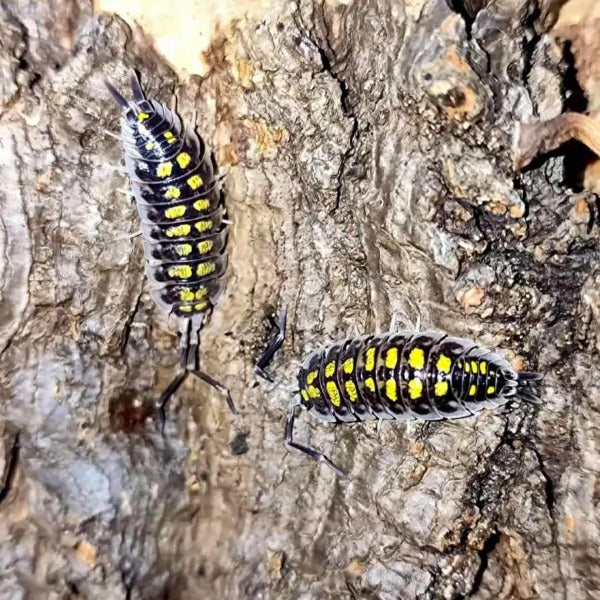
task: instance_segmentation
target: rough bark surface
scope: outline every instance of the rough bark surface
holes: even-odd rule
[[[456,13],[442,0],[356,0],[344,3],[303,0],[276,4],[260,21],[240,21],[210,47],[210,73],[180,87],[171,68],[152,51],[149,40],[112,15],[93,15],[86,2],[1,2],[0,374],[3,487],[0,496],[0,598],[365,599],[592,599],[600,587],[598,332],[600,328],[600,266],[594,196],[573,193],[574,167],[557,155],[517,176],[511,146],[515,122],[556,117],[575,88],[569,55],[547,34],[558,2],[523,0],[461,3]],[[140,241],[127,239],[137,228],[135,208],[119,190],[128,184],[118,171],[121,149],[104,130],[117,131],[118,112],[103,86],[104,75],[123,88],[131,65],[140,70],[148,94],[166,101],[176,92],[184,118],[197,109],[199,126],[226,172],[227,204],[232,226],[227,290],[202,337],[203,368],[229,385],[243,417],[234,423],[222,399],[200,383],[188,381],[171,405],[164,438],[155,429],[152,404],[173,374],[177,358],[176,328],[155,308],[148,293]],[[284,303],[289,307],[289,337],[274,367],[291,384],[299,358],[320,345],[355,333],[387,330],[394,314],[411,326],[416,321],[504,350],[517,365],[546,372],[542,406],[520,405],[505,413],[431,424],[332,427],[301,417],[297,432],[352,473],[348,483],[281,444],[289,394],[255,382],[251,367],[272,332],[266,317]]]

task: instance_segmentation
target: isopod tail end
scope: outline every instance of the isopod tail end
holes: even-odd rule
[[[530,387],[530,384],[535,384],[540,382],[544,379],[542,373],[530,372],[517,372],[517,387],[516,396],[524,401],[535,404],[540,404],[541,402],[539,394]]]
[[[530,382],[535,382],[543,380],[543,374],[535,372],[529,372],[523,371],[517,373],[517,380],[519,383]]]
[[[147,101],[140,82],[139,77],[137,73],[134,69],[131,69],[130,74],[130,83],[134,100],[137,104]]]
[[[109,80],[105,78],[104,82],[107,88],[113,97],[122,108],[128,110],[131,108],[129,101],[122,95],[120,91],[115,88]]]

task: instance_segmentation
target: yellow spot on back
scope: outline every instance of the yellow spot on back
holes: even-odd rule
[[[331,361],[333,362],[328,363],[325,368],[325,376],[329,378],[333,376],[335,372],[335,362]]]
[[[198,189],[203,183],[203,179],[197,174],[187,179],[187,183],[189,187],[193,190],[194,190]]]
[[[203,286],[196,291],[195,296],[196,299],[202,299],[207,294],[208,290],[209,289]]]
[[[315,399],[320,397],[321,396],[320,391],[318,388],[312,385],[308,385],[308,393],[310,397],[311,398]]]
[[[435,384],[434,389],[435,396],[440,396],[438,397],[444,396],[448,393],[449,385],[447,381],[440,381]]]
[[[174,219],[180,217],[184,215],[186,211],[186,207],[183,205],[179,205],[166,209],[164,213],[166,218],[170,219]]]
[[[398,348],[394,347],[388,350],[386,354],[385,365],[388,369],[393,369],[396,367],[398,360]]]
[[[393,402],[397,402],[397,385],[395,379],[386,379],[385,389],[386,397]]]
[[[201,212],[207,210],[210,206],[210,201],[207,199],[200,199],[196,201],[195,201],[193,205],[196,211]]]
[[[419,379],[411,379],[408,383],[409,394],[410,398],[414,400],[422,396],[423,382]]]
[[[487,365],[485,361],[481,361],[479,365],[479,369],[481,373],[485,375],[487,370]]]
[[[164,133],[164,137],[167,141],[169,145],[170,144],[175,143],[176,139],[174,135],[171,131],[167,131]]]
[[[358,399],[358,395],[356,386],[353,381],[346,381],[345,384],[345,389],[351,402],[356,402]]]
[[[410,366],[414,369],[423,369],[425,365],[425,357],[423,349],[415,347],[410,351],[408,362]]]
[[[192,270],[191,266],[187,265],[177,265],[169,267],[168,272],[169,277],[175,278],[186,279],[192,276]]]
[[[184,305],[179,307],[179,310],[183,312],[190,312],[192,311],[192,307],[188,305]]]
[[[465,362],[464,369],[465,372],[469,373],[470,371],[470,367],[468,362]]]
[[[309,385],[313,383],[316,379],[318,375],[318,372],[316,371],[312,371],[307,375],[307,379],[306,380]]]
[[[352,373],[354,369],[354,362],[353,358],[349,358],[344,361],[343,365],[343,369],[346,374],[352,374]]]
[[[213,245],[213,244],[212,240],[206,240],[199,242],[197,246],[198,247],[198,251],[200,254],[204,254],[208,252],[212,249]]]
[[[185,302],[189,302],[194,300],[194,294],[189,288],[185,288],[180,291],[180,300]]]
[[[332,404],[337,407],[341,406],[341,401],[339,391],[336,384],[332,381],[328,381],[326,384],[327,393]]]
[[[475,361],[471,361],[471,368],[473,373],[478,373],[478,363]]]
[[[494,394],[496,390],[497,389],[493,386],[489,386],[487,389],[487,394]]]
[[[304,401],[308,403],[309,401],[309,397],[308,392],[304,389],[301,390],[301,395]]]
[[[373,378],[370,377],[365,380],[365,384],[366,388],[372,392],[375,392],[375,383]]]
[[[197,267],[197,276],[204,276],[213,273],[215,270],[216,266],[215,264],[211,262],[206,262],[208,263],[200,263]]]
[[[212,228],[213,222],[212,220],[202,220],[204,221],[199,221],[195,223],[195,228],[201,233],[210,229]]]
[[[145,145],[146,150],[152,150],[155,146],[155,142],[150,140]]]
[[[476,385],[474,384],[473,383],[470,387],[469,392],[469,396],[474,396],[476,393]]]
[[[176,160],[179,165],[181,169],[185,169],[188,166],[191,161],[191,157],[187,152],[183,152],[179,154],[178,154],[176,158]]]
[[[164,178],[168,177],[172,174],[172,170],[173,164],[169,161],[170,162],[161,163],[157,166],[156,175],[160,178]]]
[[[446,373],[450,373],[451,365],[451,359],[443,354],[440,354],[436,364],[436,368],[440,371]]]
[[[372,347],[367,349],[366,354],[365,368],[367,371],[371,371],[374,369],[375,361],[375,354],[376,348]]]
[[[165,192],[163,196],[167,199],[176,199],[180,197],[181,196],[181,192],[179,188],[175,186],[169,186]]]
[[[149,114],[144,112],[140,112],[137,117],[137,121],[140,123],[149,118],[150,116]]]
[[[171,227],[166,230],[167,237],[180,237],[189,235],[192,227],[188,224],[182,224],[182,225]]]
[[[193,248],[191,244],[179,244],[175,247],[176,253],[180,256],[187,256],[191,253]]]
[[[207,306],[207,302],[202,302],[194,305],[194,310],[199,312],[200,311],[204,310]]]

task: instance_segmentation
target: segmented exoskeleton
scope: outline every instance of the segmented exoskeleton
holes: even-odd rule
[[[177,318],[181,337],[181,372],[174,378],[157,403],[160,420],[164,426],[165,405],[190,372],[215,388],[225,397],[232,412],[236,413],[229,391],[221,384],[199,369],[199,332],[223,289],[226,258],[224,251],[227,235],[220,182],[215,173],[214,160],[203,141],[192,128],[184,128],[178,116],[159,102],[146,99],[136,74],[131,74],[133,100],[129,101],[107,81],[106,86],[123,110],[121,121],[121,139],[125,154],[125,161],[142,226],[147,275],[152,285],[152,297],[160,308]]]
[[[485,408],[497,408],[516,398],[535,403],[540,401],[530,384],[543,379],[539,373],[516,372],[505,358],[468,340],[454,337],[438,332],[413,332],[399,331],[339,341],[308,356],[298,373],[299,390],[292,401],[285,429],[285,442],[288,447],[297,449],[326,464],[342,477],[347,475],[328,458],[314,449],[296,443],[293,438],[294,419],[300,406],[322,421],[346,423],[374,420],[430,420],[453,419],[471,416]],[[258,363],[256,372],[270,380],[274,380],[264,369],[284,340],[285,310],[281,318],[279,334]]]

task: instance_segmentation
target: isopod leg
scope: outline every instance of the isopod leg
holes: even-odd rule
[[[286,447],[298,450],[306,454],[318,463],[322,463],[330,468],[340,477],[347,480],[349,478],[348,474],[338,467],[325,455],[315,449],[299,444],[293,440],[293,432],[296,415],[296,410],[300,408],[293,400],[292,402],[289,414],[286,422],[284,439]]]
[[[273,384],[277,380],[265,369],[275,354],[281,347],[285,339],[285,333],[287,314],[287,308],[284,306],[281,312],[279,323],[277,324],[278,330],[277,335],[260,358],[255,367],[255,373]]]
[[[227,387],[204,372],[199,370],[189,370],[189,373],[197,377],[215,389],[224,397],[230,410],[234,416],[238,416],[238,412],[234,404],[231,394]]]

